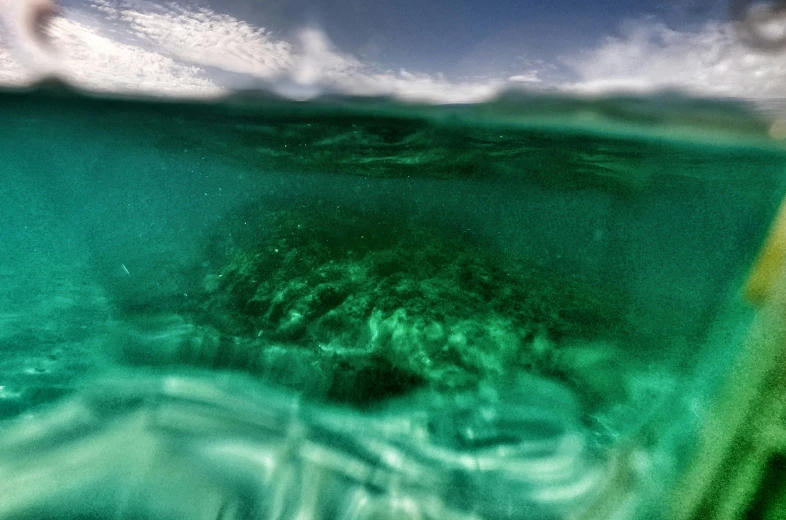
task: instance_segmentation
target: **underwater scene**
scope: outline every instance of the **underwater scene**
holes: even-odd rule
[[[384,99],[325,96],[303,102],[243,93],[207,103],[88,97],[55,84],[0,94],[0,281],[0,518],[306,519],[656,519],[668,514],[663,498],[694,451],[703,414],[734,358],[755,312],[741,290],[786,190],[786,150],[768,135],[768,121],[747,106],[678,96],[584,98],[514,94],[470,105],[416,105]]]

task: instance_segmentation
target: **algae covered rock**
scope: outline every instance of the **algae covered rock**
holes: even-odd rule
[[[380,399],[422,387],[443,390],[471,389],[482,381],[501,380],[522,371],[549,373],[554,370],[554,339],[588,332],[605,314],[604,302],[575,281],[550,279],[542,272],[518,264],[469,237],[390,212],[355,209],[318,203],[271,212],[257,243],[232,252],[221,267],[206,277],[197,319],[234,338],[242,338],[255,349],[297,351],[303,363],[317,367],[326,382],[322,393],[331,400],[360,402]],[[292,380],[290,386],[298,387],[303,382]]]

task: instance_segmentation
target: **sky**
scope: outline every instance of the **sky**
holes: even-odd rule
[[[0,84],[19,85],[42,75],[55,75],[88,90],[182,96],[210,96],[241,88],[270,88],[289,97],[306,98],[327,90],[362,95],[387,95],[417,102],[480,102],[508,88],[593,94],[622,91],[645,92],[674,88],[695,95],[765,99],[786,97],[786,53],[764,51],[751,47],[730,18],[728,2],[745,0],[273,0],[201,0],[179,1],[119,0],[60,0],[43,38],[29,24],[30,14],[53,0],[0,0]],[[780,36],[780,26],[769,16],[765,33]]]

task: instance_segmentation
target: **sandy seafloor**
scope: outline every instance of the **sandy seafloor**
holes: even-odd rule
[[[0,295],[0,388],[0,417],[7,419],[29,412],[32,408],[55,401],[80,388],[83,378],[94,376],[101,361],[101,355],[110,325],[110,310],[103,289],[87,276],[89,272],[85,265],[48,265],[44,259],[37,263],[30,262],[26,266],[31,272],[3,270],[0,274],[4,289]]]

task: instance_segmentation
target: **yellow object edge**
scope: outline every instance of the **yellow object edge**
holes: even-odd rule
[[[758,257],[755,262],[744,287],[744,294],[747,300],[758,306],[762,305],[772,291],[778,275],[783,270],[786,259],[786,200],[781,205]]]

